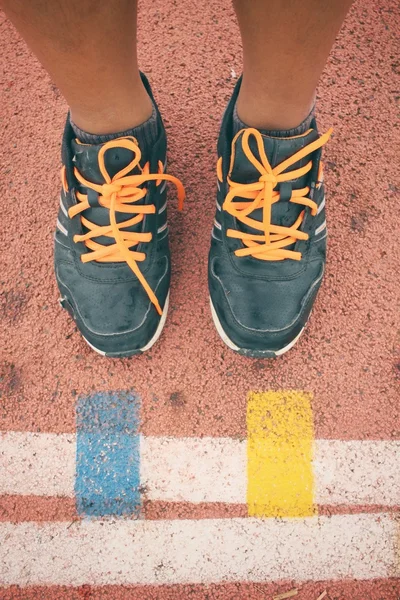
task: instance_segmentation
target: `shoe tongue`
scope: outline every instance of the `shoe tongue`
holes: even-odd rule
[[[303,135],[285,138],[283,137],[272,137],[262,133],[262,137],[267,158],[272,168],[273,168],[319,137],[317,131],[310,129]],[[230,177],[234,182],[241,183],[253,183],[259,179],[261,174],[255,166],[247,158],[243,149],[243,136],[246,130],[242,130],[237,137],[234,143],[234,161]],[[249,140],[250,150],[257,160],[261,162],[255,137],[250,135]],[[292,165],[289,170],[293,170],[305,165],[311,158],[308,156]],[[293,189],[303,187],[303,183],[300,179],[293,182]]]
[[[271,166],[273,168],[318,138],[319,136],[317,131],[310,129],[303,135],[285,138],[274,137],[262,134],[262,138],[266,155]],[[234,142],[233,152],[234,156],[230,177],[235,183],[247,184],[257,182],[262,175],[246,156],[243,147],[243,137],[245,130],[241,130]],[[289,227],[294,224],[304,207],[291,202],[283,194],[279,201],[274,203],[271,210],[271,223],[278,226]],[[307,186],[309,175],[308,173],[289,182],[293,189],[299,189]],[[255,138],[251,135],[248,141],[251,152],[258,161],[262,163]],[[237,221],[237,228],[242,232],[260,234],[260,231],[248,226],[241,222]],[[300,168],[310,161],[310,154],[304,158],[294,163],[286,172]],[[251,214],[251,218],[261,223],[263,219],[263,209],[255,209]],[[239,202],[244,199],[238,197],[234,200]],[[287,248],[292,250],[292,245]]]
[[[101,184],[105,183],[104,177],[101,173],[99,165],[99,154],[100,150],[107,142],[100,144],[83,144],[74,139],[72,142],[72,150],[74,154],[73,163],[81,175],[89,182],[96,184]],[[111,178],[126,167],[134,159],[134,151],[123,147],[113,147],[106,150],[104,154],[104,163],[107,171]],[[88,220],[97,225],[102,226],[110,225],[109,209],[99,206],[95,206],[87,209],[82,213]],[[116,219],[118,223],[128,220],[133,216],[126,213],[116,212]],[[109,245],[114,243],[113,239],[103,236],[95,238],[95,241],[104,245]],[[133,232],[138,232],[142,230],[143,223],[126,228],[126,231]],[[137,166],[126,175],[141,174],[141,169]],[[82,193],[87,194],[88,190],[83,186],[79,184],[79,188]],[[146,157],[142,155],[140,162],[144,166]],[[138,204],[143,204],[147,201],[145,196]],[[130,139],[136,142],[134,137],[120,139]],[[84,226],[82,231],[86,232],[87,230]]]
[[[83,144],[74,139],[72,142],[72,148],[74,156],[73,161],[75,166],[83,177],[92,183],[101,184],[106,183],[101,173],[98,159],[100,150],[107,142],[99,144]],[[134,159],[134,152],[129,149],[122,147],[114,147],[106,150],[104,158],[105,167],[111,178],[128,165]],[[128,175],[141,173],[138,165]],[[144,164],[143,156],[140,164]],[[134,138],[127,138],[135,141]]]

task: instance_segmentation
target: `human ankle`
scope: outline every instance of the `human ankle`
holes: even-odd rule
[[[312,112],[315,105],[315,94],[306,100],[293,102],[292,96],[290,99],[284,97],[271,99],[264,95],[253,92],[249,93],[241,90],[237,101],[236,108],[238,118],[249,127],[253,127],[257,129],[270,131],[281,130],[290,130],[296,128],[307,119]]]
[[[71,119],[76,126],[83,131],[95,135],[105,135],[128,130],[138,126],[142,124],[152,116],[153,108],[153,104],[145,89],[139,93],[132,94],[128,94],[124,97],[117,98],[112,105],[91,107],[89,106],[70,107],[70,113]]]

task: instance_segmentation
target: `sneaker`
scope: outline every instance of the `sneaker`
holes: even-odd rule
[[[218,181],[217,208],[213,229],[209,259],[209,287],[212,315],[219,335],[230,348],[246,356],[255,357],[276,357],[290,349],[297,341],[305,327],[323,277],[326,258],[326,240],[325,199],[321,158],[321,149],[331,136],[331,130],[319,137],[315,120],[305,134],[287,138],[269,137],[252,128],[245,128],[232,137],[232,117],[241,82],[239,80],[223,119],[218,145],[217,177]]]
[[[60,303],[71,315],[87,343],[100,354],[112,357],[126,357],[148,350],[160,336],[167,314],[171,271],[166,204],[166,183],[171,180],[178,188],[179,208],[183,206],[184,188],[178,179],[165,173],[166,159],[166,137],[160,114],[156,106],[160,135],[147,156],[143,156],[136,139],[132,137],[123,137],[98,145],[81,144],[75,137],[68,118],[65,130],[62,148],[62,187],[55,239],[55,273],[61,296]],[[154,102],[148,82],[143,75],[144,84]]]

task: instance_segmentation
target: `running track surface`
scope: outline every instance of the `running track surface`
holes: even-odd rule
[[[0,599],[128,599],[262,600],[296,588],[299,600],[316,600],[325,589],[329,600],[397,600],[400,596],[400,531],[396,520],[400,500],[397,475],[381,468],[389,456],[399,459],[400,422],[399,411],[400,344],[398,276],[399,140],[399,45],[400,15],[396,0],[358,0],[352,8],[329,59],[318,89],[318,115],[321,132],[332,126],[335,134],[325,151],[330,263],[308,328],[295,349],[275,361],[251,360],[235,355],[221,343],[212,323],[208,304],[206,264],[215,203],[215,148],[220,118],[241,68],[240,40],[232,9],[227,0],[169,2],[156,0],[140,11],[140,63],[153,85],[169,134],[169,171],[183,180],[187,194],[186,209],[178,214],[171,188],[169,213],[173,259],[172,304],[163,336],[148,354],[129,360],[106,360],[89,350],[66,314],[59,309],[52,267],[53,232],[58,208],[60,140],[66,111],[65,101],[0,12],[2,269],[1,273],[0,384],[0,468],[0,535],[20,545],[20,568],[6,568],[8,549],[0,568]],[[356,460],[359,485],[349,492],[345,484],[346,468],[338,469],[332,500],[315,473],[318,496],[319,528],[310,542],[309,569],[302,570],[290,548],[302,543],[306,521],[283,522],[282,572],[288,576],[261,576],[241,568],[234,578],[237,556],[221,556],[221,571],[217,573],[188,550],[173,550],[175,576],[167,573],[158,582],[120,574],[100,565],[102,536],[73,497],[79,490],[79,479],[96,451],[89,442],[72,461],[71,494],[61,488],[50,460],[38,462],[34,442],[51,455],[57,445],[79,436],[81,400],[120,391],[118,398],[133,397],[140,405],[136,434],[150,446],[153,439],[195,441],[205,436],[211,446],[249,441],[248,393],[252,391],[295,390],[308,393],[316,448],[331,441],[329,464]],[[218,558],[218,540],[231,535],[238,522],[245,527],[280,527],[276,519],[247,520],[246,493],[207,500],[201,497],[204,473],[199,473],[196,491],[189,486],[183,471],[155,491],[143,511],[155,529],[153,546],[136,531],[139,545],[157,553],[157,539],[170,527],[179,543],[204,523],[205,532],[216,528],[210,543]],[[30,563],[41,539],[53,535],[66,536],[73,553],[84,535],[99,575],[98,586],[82,568],[82,581],[68,561],[44,574]],[[335,525],[354,531],[353,571],[342,568],[347,554],[338,552]],[[332,557],[339,564],[330,571],[317,554],[328,550],[319,535],[333,540]],[[32,469],[47,480],[42,491],[35,493]],[[383,461],[373,460],[369,442],[377,442]],[[257,559],[257,549],[248,547],[257,572],[266,562]],[[13,463],[10,455],[15,432],[19,433]],[[219,461],[209,467],[217,480]],[[116,519],[116,527],[138,525]],[[64,529],[69,519],[79,533]],[[229,473],[243,473],[235,462]],[[207,470],[207,486],[215,490]]]

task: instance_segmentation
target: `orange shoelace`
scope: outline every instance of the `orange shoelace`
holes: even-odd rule
[[[139,280],[157,311],[161,316],[162,310],[155,294],[141,272],[137,263],[146,260],[146,253],[133,250],[138,244],[152,241],[152,233],[122,231],[122,229],[136,225],[143,221],[146,215],[156,213],[155,205],[141,205],[137,204],[147,193],[146,188],[138,187],[144,183],[156,180],[156,186],[163,181],[170,181],[176,185],[178,192],[178,208],[182,209],[185,196],[184,187],[180,180],[171,175],[165,174],[163,164],[159,161],[159,171],[156,175],[149,172],[149,162],[142,169],[140,166],[141,152],[134,138],[123,138],[108,142],[101,147],[98,157],[100,171],[104,179],[105,184],[95,184],[85,179],[75,167],[74,171],[75,177],[82,185],[95,191],[99,194],[99,205],[110,210],[110,226],[98,226],[81,215],[81,224],[88,229],[87,233],[73,237],[75,243],[83,242],[91,252],[81,256],[82,262],[96,261],[101,262],[126,262]],[[125,148],[134,152],[134,158],[127,166],[111,178],[105,166],[104,154],[111,148]],[[90,207],[87,195],[77,192],[76,196],[79,203],[68,210],[69,217],[72,218]],[[97,236],[105,236],[112,239],[116,242],[107,246],[94,241]],[[133,217],[123,222],[117,223],[116,218],[116,212],[131,214]],[[126,175],[137,166],[142,173],[133,175]]]
[[[291,227],[276,226],[271,223],[272,205],[280,200],[280,192],[274,189],[279,183],[288,181],[303,176],[312,169],[312,159],[304,166],[297,169],[285,172],[290,167],[303,158],[326,144],[332,133],[332,129],[285,160],[276,167],[272,168],[267,158],[261,133],[257,129],[249,128],[244,131],[242,139],[243,150],[247,158],[260,174],[258,182],[247,184],[236,183],[228,177],[229,191],[226,197],[222,208],[239,221],[252,228],[261,231],[262,234],[247,233],[231,229],[227,229],[227,236],[241,240],[245,247],[235,251],[236,256],[252,256],[258,259],[272,261],[288,259],[301,260],[301,253],[286,249],[299,240],[307,240],[309,235],[299,230],[304,218],[304,209]],[[289,201],[310,208],[313,216],[317,215],[317,204],[307,196],[311,190],[308,186],[300,189],[293,190]],[[253,154],[249,146],[249,136],[255,137],[261,162]],[[249,217],[253,211],[261,207],[263,211],[263,218],[262,222]],[[249,200],[235,201],[237,197]],[[234,158],[232,155],[231,172]],[[235,137],[233,144],[237,141]]]

